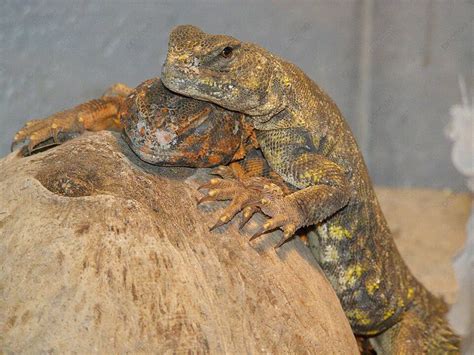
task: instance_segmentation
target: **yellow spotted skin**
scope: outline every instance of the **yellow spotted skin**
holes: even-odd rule
[[[331,98],[298,68],[255,44],[240,41],[230,36],[209,34],[193,26],[180,26],[171,31],[167,58],[162,73],[163,84],[172,91],[198,99],[215,103],[227,109],[245,114],[248,122],[254,127],[258,145],[271,168],[296,190],[284,197],[284,204],[297,207],[299,214],[298,227],[315,226],[309,234],[310,248],[336,291],[355,334],[371,337],[371,342],[378,353],[416,354],[425,353],[459,353],[459,339],[451,330],[444,317],[447,308],[443,301],[435,297],[416,280],[400,256],[376,197],[362,156],[352,133],[338,108]]]
[[[334,238],[338,240],[341,240],[345,238],[350,238],[353,236],[352,235],[348,230],[341,226],[335,225],[330,225],[329,228],[329,234],[331,238]]]

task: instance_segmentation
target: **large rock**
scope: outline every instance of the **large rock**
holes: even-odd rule
[[[115,134],[103,132],[85,135],[54,149],[26,158],[11,154],[0,161],[0,257],[1,261],[0,348],[4,352],[73,352],[84,353],[95,352],[118,353],[130,352],[279,353],[298,352],[321,353],[357,353],[356,342],[336,296],[309,252],[299,239],[295,239],[276,251],[272,248],[280,237],[278,231],[249,244],[248,237],[255,225],[255,220],[241,233],[234,222],[214,232],[207,231],[215,216],[210,207],[196,207],[198,181],[205,179],[205,170],[158,168],[139,161]]]

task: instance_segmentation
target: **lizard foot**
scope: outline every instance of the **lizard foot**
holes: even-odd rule
[[[33,151],[51,146],[60,144],[67,140],[72,138],[78,135],[84,131],[84,127],[80,121],[76,120],[72,116],[65,118],[57,115],[54,115],[47,118],[39,120],[31,120],[26,123],[23,128],[18,131],[14,137],[11,147],[11,151],[21,148],[24,155],[30,155]]]
[[[214,226],[211,227],[211,230],[227,223],[238,213],[242,211],[242,218],[239,227],[242,228],[258,210],[270,217],[257,231],[249,240],[253,240],[266,233],[280,228],[283,232],[283,237],[275,248],[278,248],[293,236],[298,228],[303,225],[302,214],[298,206],[295,201],[286,198],[281,187],[275,184],[269,179],[262,177],[239,178],[234,175],[231,168],[223,166],[214,170],[212,174],[221,176],[221,178],[213,178],[207,183],[198,188],[208,190],[206,195],[198,201],[198,204],[211,201],[218,201],[231,200],[231,202],[225,209]]]

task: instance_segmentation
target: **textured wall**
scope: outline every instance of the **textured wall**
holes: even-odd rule
[[[258,43],[299,65],[332,96],[341,108],[365,149],[370,171],[377,184],[463,188],[463,182],[449,161],[450,143],[443,137],[443,128],[448,121],[449,106],[460,101],[457,83],[458,73],[466,76],[472,88],[472,54],[473,1],[357,1],[353,0],[287,1],[233,1],[229,0],[197,1],[2,1],[0,5],[0,157],[8,152],[11,138],[27,119],[42,117],[99,95],[110,84],[119,81],[132,85],[159,74],[166,50],[168,31],[177,24],[190,23],[203,27],[206,31],[226,33]],[[360,94],[368,90],[368,98]]]

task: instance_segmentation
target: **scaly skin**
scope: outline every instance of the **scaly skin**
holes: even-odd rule
[[[226,196],[233,200],[233,208],[225,212],[220,220],[221,224],[227,222],[241,209],[248,213],[250,208],[258,207],[272,218],[263,225],[261,233],[278,228],[283,230],[285,240],[302,226],[315,225],[315,232],[309,234],[311,249],[337,293],[355,334],[371,336],[374,347],[379,353],[412,354],[425,353],[458,353],[459,339],[450,329],[445,319],[446,305],[427,291],[413,276],[401,258],[375,195],[362,155],[348,126],[334,102],[296,66],[283,60],[254,44],[242,42],[229,36],[208,34],[193,26],[179,26],[171,32],[167,57],[162,73],[162,80],[165,86],[174,92],[215,103],[230,110],[243,113],[255,129],[258,143],[268,164],[288,183],[297,188],[296,192],[285,196],[267,191],[262,200],[250,206],[238,196]],[[209,184],[211,199],[230,186],[215,180]]]
[[[120,125],[118,118],[118,113],[125,96],[131,89],[121,84],[116,84],[107,91],[101,98],[88,101],[71,109],[56,113],[43,119],[28,120],[24,127],[15,134],[13,142],[11,146],[11,151],[21,148],[24,155],[30,155],[33,151],[62,143],[80,134],[86,130],[93,131],[97,131],[107,129],[118,129]]]
[[[223,109],[207,102],[195,100],[173,93],[166,89],[157,77],[146,81],[133,90],[123,84],[115,84],[101,97],[42,119],[28,121],[25,126],[15,135],[11,150],[21,148],[24,155],[28,155],[37,149],[41,149],[46,146],[59,144],[85,131],[97,131],[107,129],[123,130],[123,136],[135,153],[143,160],[153,164],[167,166],[210,167],[229,163],[245,156],[256,143],[251,127],[243,121],[243,115]]]

